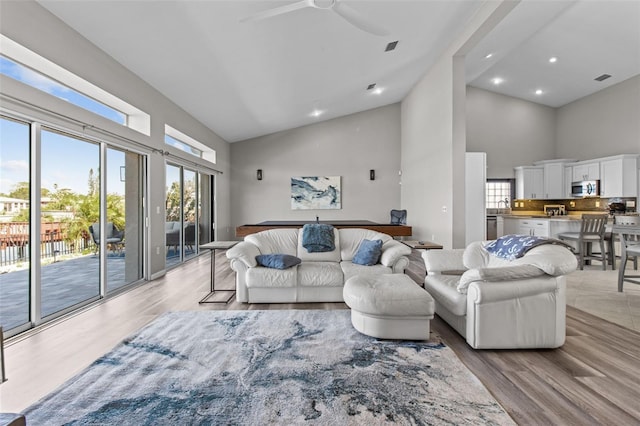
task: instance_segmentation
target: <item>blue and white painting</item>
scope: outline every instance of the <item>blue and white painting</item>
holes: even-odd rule
[[[291,177],[291,207],[293,210],[306,209],[341,209],[341,176],[314,176],[312,177]]]

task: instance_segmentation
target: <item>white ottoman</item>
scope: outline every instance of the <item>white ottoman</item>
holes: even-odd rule
[[[430,322],[434,315],[435,304],[431,295],[417,284],[409,277],[403,274],[383,274],[385,275],[369,276],[357,275],[347,280],[343,290],[343,297],[345,302],[351,309],[351,318],[354,328],[362,333],[373,337],[385,339],[429,340]]]

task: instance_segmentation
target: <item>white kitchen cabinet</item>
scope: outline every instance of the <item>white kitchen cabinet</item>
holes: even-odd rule
[[[565,167],[564,163],[548,163],[543,165],[543,174],[544,196],[541,198],[550,199],[562,199],[566,197],[565,184]]]
[[[564,183],[564,194],[563,198],[571,198],[572,196],[572,190],[573,174],[572,176],[573,168],[570,166],[565,166]]]
[[[549,229],[549,219],[520,219],[519,232],[517,232],[521,235],[529,235],[534,236],[549,237],[550,234]]]
[[[498,232],[498,236],[509,235],[509,234],[524,235],[548,237],[550,236],[550,219],[544,218],[539,219],[533,218],[504,217],[503,219],[502,230]]]
[[[593,180],[600,180],[600,162],[590,162],[588,163],[577,163],[572,166],[572,174],[574,182],[580,181]]]
[[[638,193],[638,156],[634,155],[623,155],[604,159],[601,159],[600,164],[601,168],[600,185],[600,193],[601,197],[636,197]]]
[[[544,168],[541,166],[521,166],[515,168],[516,186],[516,199],[541,199],[545,198],[544,193]]]

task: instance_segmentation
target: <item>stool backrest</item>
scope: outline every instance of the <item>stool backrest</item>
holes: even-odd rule
[[[582,214],[581,233],[583,235],[596,235],[600,237],[604,237],[606,223],[608,219],[608,215],[604,214]]]

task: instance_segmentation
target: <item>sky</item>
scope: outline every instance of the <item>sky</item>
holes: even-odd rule
[[[60,189],[67,188],[79,194],[86,194],[88,190],[89,169],[93,169],[96,178],[99,167],[99,145],[47,131],[42,131],[41,187],[54,191],[54,184]],[[29,181],[29,126],[2,118],[0,122],[0,192],[7,194],[12,191],[17,183]],[[16,79],[48,93],[118,122],[124,122],[123,115],[44,76],[0,56],[0,73]],[[110,148],[107,155],[107,192],[124,194],[124,183],[120,181],[120,166],[125,166],[124,153]]]

